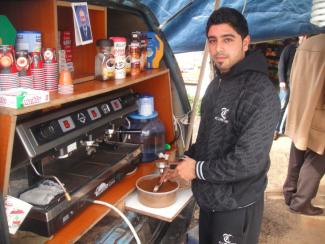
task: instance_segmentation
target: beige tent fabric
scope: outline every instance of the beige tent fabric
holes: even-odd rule
[[[298,48],[292,65],[291,76],[291,89],[288,107],[288,114],[286,128],[286,134],[290,137],[297,148],[301,150],[305,150],[308,148],[319,154],[324,154],[325,146],[325,34],[319,34],[321,35],[314,36],[304,41]]]

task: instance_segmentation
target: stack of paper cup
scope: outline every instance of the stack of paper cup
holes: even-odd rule
[[[32,68],[31,70],[33,81],[33,89],[40,90],[45,90],[45,82],[43,68]]]
[[[72,94],[74,92],[74,88],[73,81],[71,76],[71,72],[69,70],[65,69],[60,72],[60,77],[59,81],[58,92],[61,94]]]
[[[59,68],[58,63],[45,63],[43,64],[45,83],[45,89],[49,91],[54,91],[58,90],[58,66]]]
[[[33,78],[30,74],[29,76],[20,76],[19,79],[20,87],[33,89]]]
[[[16,88],[20,86],[19,85],[18,73],[9,73],[5,74],[0,74],[0,89],[3,90],[7,90],[12,88]]]

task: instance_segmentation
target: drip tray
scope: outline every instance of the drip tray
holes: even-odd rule
[[[99,148],[104,151],[106,152],[113,153],[119,153],[124,154],[124,155],[132,152],[138,148],[139,146],[138,144],[124,143],[108,143],[102,142],[104,143],[100,143]]]
[[[117,153],[112,152],[100,151],[101,152],[97,152],[86,159],[89,161],[94,162],[102,164],[110,165],[111,166],[115,164],[125,157],[126,155],[125,153],[115,152]]]
[[[69,173],[70,173],[83,176],[90,177],[92,178],[97,176],[108,168],[111,165],[98,163],[86,162],[82,162],[80,163],[75,165],[71,168],[66,171]]]
[[[86,184],[88,182],[92,179],[89,177],[79,175],[75,175],[67,173],[65,173],[59,172],[61,173],[57,173],[58,177],[67,189],[68,192],[71,193],[76,191]]]

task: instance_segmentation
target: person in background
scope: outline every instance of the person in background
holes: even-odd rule
[[[192,180],[192,191],[197,202],[200,207],[199,226],[199,235],[200,243],[230,243],[253,244],[258,242],[264,205],[264,193],[267,182],[267,173],[270,163],[269,156],[274,130],[280,114],[280,104],[275,87],[268,77],[266,60],[260,52],[248,51],[250,40],[247,21],[244,16],[236,10],[231,8],[220,8],[212,13],[207,22],[206,33],[210,55],[217,68],[217,75],[210,83],[202,100],[201,109],[201,120],[196,143],[192,145],[174,171],[169,169],[161,180],[177,177],[187,180]]]
[[[309,215],[317,215],[322,214],[323,210],[312,205],[311,201],[316,196],[320,181],[325,172],[325,85],[325,34],[319,34],[319,35],[311,37],[304,41],[298,48],[292,65],[291,80],[291,93],[288,106],[288,114],[286,126],[286,134],[292,139],[287,176],[283,188],[285,202],[293,212]]]
[[[297,46],[296,42],[292,42],[285,46],[285,47],[281,53],[280,58],[278,64],[278,70],[279,86],[280,90],[279,93],[281,104],[281,112],[280,119],[277,125],[275,130],[273,140],[279,139],[278,138],[280,134],[284,134],[284,127],[286,118],[286,114],[285,113],[289,99],[290,93],[290,75],[292,63],[294,58]]]

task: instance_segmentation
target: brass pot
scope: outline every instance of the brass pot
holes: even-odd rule
[[[156,174],[150,174],[152,175],[147,175],[140,178],[136,181],[136,185],[138,192],[138,198],[141,203],[146,206],[153,208],[162,208],[167,207],[175,203],[176,199],[177,190],[180,188],[178,182],[167,181],[163,183],[158,192],[153,192],[154,187],[159,181],[160,175]]]

